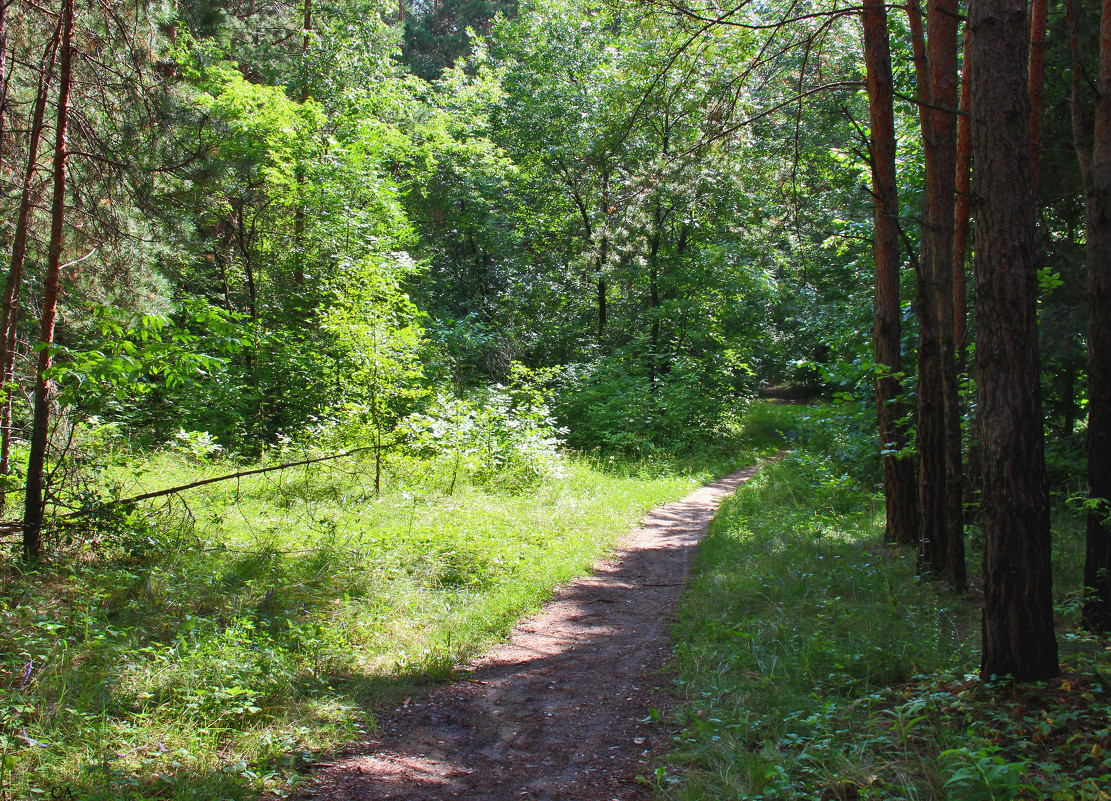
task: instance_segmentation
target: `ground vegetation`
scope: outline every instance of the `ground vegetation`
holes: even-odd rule
[[[514,2],[105,2],[0,3],[0,239],[7,274],[0,318],[0,499],[9,550],[0,564],[12,639],[1,655],[5,693],[45,693],[4,713],[0,783],[96,762],[114,793],[111,757],[52,753],[71,686],[67,657],[93,676],[102,729],[117,709],[154,715],[171,693],[201,692],[205,648],[290,638],[286,655],[250,667],[224,689],[266,703],[196,702],[243,729],[319,665],[316,636],[336,609],[407,598],[409,579],[466,593],[488,584],[535,599],[565,571],[543,572],[548,538],[531,548],[527,523],[507,523],[503,534],[415,535],[420,509],[518,509],[527,521],[557,495],[579,508],[574,481],[642,464],[628,491],[662,499],[673,482],[737,466],[736,431],[759,391],[827,396],[849,411],[807,431],[843,462],[845,503],[883,486],[887,545],[915,550],[918,588],[940,580],[953,599],[983,598],[980,677],[986,686],[1053,679],[1060,667],[1054,568],[1072,513],[1088,515],[1080,606],[1091,637],[1106,637],[1111,550],[1107,530],[1106,180],[1110,9],[1079,1],[1025,4],[1002,0],[885,4],[566,0]],[[424,662],[411,656],[404,626],[437,631],[417,603],[394,617],[398,645],[335,636],[371,663],[394,647],[398,676],[417,663],[431,676],[471,646],[445,647]],[[605,528],[568,540],[560,564],[585,566],[615,529]],[[179,793],[131,763],[123,772],[138,796]],[[165,687],[153,662],[90,655],[96,643],[167,658]],[[514,600],[494,611],[490,633],[524,606]],[[234,737],[205,753],[247,753]],[[214,772],[255,760],[210,757]],[[111,753],[154,755],[119,740]],[[544,576],[525,579],[520,558]]]

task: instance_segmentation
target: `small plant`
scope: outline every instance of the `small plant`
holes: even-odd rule
[[[478,484],[517,492],[540,481],[560,477],[566,472],[566,461],[561,451],[566,430],[558,427],[529,372],[517,365],[510,386],[497,385],[473,391],[468,397],[459,398],[442,395],[424,412],[412,414],[403,424],[410,449],[419,456],[430,457],[450,470],[448,494],[453,492],[461,473]]]
[[[190,431],[180,428],[171,440],[166,443],[166,447],[170,450],[185,456],[196,464],[207,464],[217,455],[225,449],[215,441],[211,434],[206,431]]]
[[[941,757],[950,772],[943,786],[948,798],[957,801],[1014,801],[1025,789],[1030,789],[1023,781],[1028,762],[1009,762],[996,747],[989,746],[975,750],[965,747],[943,751]]]

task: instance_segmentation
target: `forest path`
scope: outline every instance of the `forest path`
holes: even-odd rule
[[[654,509],[621,543],[612,557],[595,565],[592,573],[558,588],[553,599],[537,614],[519,622],[508,640],[470,663],[467,678],[438,688],[382,717],[373,736],[319,769],[301,797],[330,801],[471,799],[475,800],[546,799],[553,801],[625,801],[649,796],[635,776],[648,770],[645,758],[668,742],[669,732],[647,720],[650,708],[666,705],[668,696],[658,672],[668,657],[670,623],[696,549],[722,499],[754,475],[759,466],[751,466],[696,490],[681,500]]]

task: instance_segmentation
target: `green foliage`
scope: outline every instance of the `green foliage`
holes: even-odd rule
[[[682,729],[658,776],[662,795],[668,798],[1097,799],[1109,790],[1106,716],[1111,705],[1105,678],[1110,668],[1105,642],[1070,630],[1063,637],[1064,676],[1035,686],[984,684],[977,679],[979,610],[966,600],[950,597],[914,579],[914,555],[882,548],[882,499],[856,482],[839,458],[805,447],[763,470],[724,505],[703,545],[677,631],[676,664],[684,703],[673,719]],[[1075,597],[1082,548],[1072,521],[1062,520],[1056,526],[1054,559],[1062,620],[1076,622]]]
[[[558,416],[570,432],[569,443],[583,450],[594,446],[631,452],[692,447],[722,437],[727,428],[738,419],[755,393],[751,372],[734,352],[707,354],[704,359],[682,358],[671,365],[668,372],[655,378],[637,373],[635,362],[615,357],[590,363],[566,365],[558,378],[555,406]]]
[[[973,751],[966,747],[944,751],[940,755],[948,775],[943,786],[947,798],[974,801],[1014,801],[1024,791],[1033,789],[1023,783],[1022,778],[1029,766],[1026,762],[1010,763],[998,753],[998,747],[988,747]]]
[[[107,510],[96,518],[101,535],[67,548],[63,540],[51,543],[66,556],[34,573],[18,573],[6,562],[0,592],[0,679],[6,691],[0,710],[0,786],[19,797],[66,785],[80,798],[250,799],[264,791],[287,795],[317,751],[342,745],[373,730],[375,709],[412,693],[414,684],[445,678],[457,662],[500,635],[521,615],[545,599],[553,586],[582,571],[651,506],[680,496],[709,476],[660,470],[651,479],[633,470],[597,471],[584,462],[559,459],[562,477],[531,481],[528,494],[513,494],[522,469],[505,464],[503,480],[488,463],[481,488],[442,460],[399,460],[387,466],[382,494],[374,496],[373,464],[352,458],[204,487],[169,505]],[[123,494],[225,473],[231,468],[203,433],[191,433],[155,455],[104,460],[118,492]],[[541,434],[542,403],[523,382],[515,389],[491,392],[490,426],[519,424]],[[122,442],[108,430],[97,429],[99,449]]]
[[[133,400],[155,391],[189,391],[226,369],[228,357],[241,351],[245,344],[242,331],[234,317],[197,299],[182,304],[174,316],[152,313],[138,314],[115,307],[92,307],[90,327],[82,349],[59,347],[54,348],[55,363],[49,376],[61,384],[60,401],[88,413],[102,412],[107,403]]]
[[[583,571],[652,506],[681,496],[704,481],[777,446],[797,410],[790,406],[755,405],[747,427],[733,437],[730,461],[704,450],[703,461],[586,459],[562,457],[541,388],[548,375],[516,367],[512,383],[461,399],[445,397],[413,419],[408,452],[390,452],[377,495],[373,459],[354,457],[206,485],[176,499],[124,509],[103,504],[87,507],[90,516],[50,544],[62,556],[30,573],[0,563],[0,680],[6,688],[0,711],[0,787],[19,796],[63,784],[81,798],[251,799],[261,792],[289,795],[315,755],[373,731],[375,711],[413,692],[413,685],[449,677],[457,663],[502,634],[560,583]],[[117,424],[90,421],[75,432],[76,446],[98,460],[101,494],[129,495],[251,467],[230,460],[206,432],[179,430],[159,452],[133,452]],[[291,440],[266,458],[290,458],[298,448]]]
[[[410,415],[404,422],[402,437],[410,450],[419,456],[431,458],[438,467],[451,469],[451,488],[462,477],[481,486],[519,492],[542,481],[562,477],[566,470],[566,457],[560,452],[566,430],[558,427],[539,391],[527,383],[527,378],[518,370],[514,384],[508,388],[498,385],[472,391],[465,399],[440,394],[426,411]]]
[[[800,417],[798,428],[799,442],[809,450],[828,456],[840,471],[857,483],[867,487],[878,488],[882,482],[881,462],[878,444],[879,440],[874,404],[862,403],[846,393],[832,404],[820,405]]]

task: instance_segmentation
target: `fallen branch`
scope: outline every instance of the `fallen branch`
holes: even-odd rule
[[[338,459],[359,453],[374,450],[376,446],[365,446],[340,453],[243,471],[225,475],[203,479],[183,485],[140,494],[126,498],[106,502],[104,506],[128,505],[155,498],[182,492],[209,484],[261,474]],[[82,517],[99,510],[87,507],[57,516],[54,519]]]

